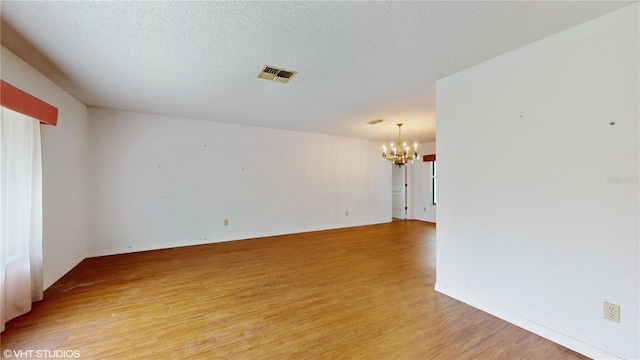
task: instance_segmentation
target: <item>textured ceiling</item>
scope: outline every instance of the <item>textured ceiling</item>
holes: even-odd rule
[[[395,123],[403,121],[405,140],[423,142],[435,139],[435,80],[627,5],[629,2],[203,2],[26,2],[1,1],[2,44],[33,66],[86,105],[199,119],[381,140],[393,139],[396,135]],[[284,84],[258,79],[257,74],[265,64],[299,71],[289,84]],[[365,123],[378,118],[387,120],[374,126]]]

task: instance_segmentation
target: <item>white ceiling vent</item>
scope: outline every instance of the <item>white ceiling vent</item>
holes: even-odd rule
[[[380,123],[384,121],[383,119],[377,119],[369,121],[366,123],[372,125]]]
[[[294,77],[298,73],[295,71],[287,70],[267,65],[264,65],[258,76],[258,78],[275,81],[282,83],[288,83],[290,79]]]

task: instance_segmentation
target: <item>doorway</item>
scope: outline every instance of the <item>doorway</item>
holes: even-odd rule
[[[392,171],[392,217],[398,219],[405,220],[407,216],[407,166],[398,167],[394,165]]]

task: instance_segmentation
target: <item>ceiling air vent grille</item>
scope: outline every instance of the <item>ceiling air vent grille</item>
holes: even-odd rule
[[[282,83],[288,83],[290,79],[294,77],[297,73],[296,71],[292,71],[279,68],[267,65],[265,65],[259,73],[258,78],[274,81]]]

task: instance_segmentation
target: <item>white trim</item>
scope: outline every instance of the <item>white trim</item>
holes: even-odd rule
[[[68,266],[68,270],[59,270],[55,272],[53,276],[51,275],[45,276],[43,283],[43,289],[46,290],[70,271],[82,262],[87,256],[79,256],[72,262],[72,266]]]
[[[499,318],[528,331],[554,342],[593,359],[597,359],[601,360],[608,359],[621,359],[621,358],[602,350],[565,335],[514,314],[513,314],[447,287],[436,283],[434,289],[438,292],[451,297],[476,308]]]
[[[350,224],[346,226],[319,228],[312,228],[299,230],[295,232],[286,232],[288,231],[266,233],[244,234],[220,238],[208,238],[196,240],[189,240],[140,246],[131,246],[123,248],[99,250],[91,251],[86,254],[84,258],[89,258],[138,252],[190,246],[225,242],[258,239],[260,238],[296,234],[310,232],[331,230],[354,227],[374,225],[391,222],[391,220],[384,222],[366,223],[356,224]]]

